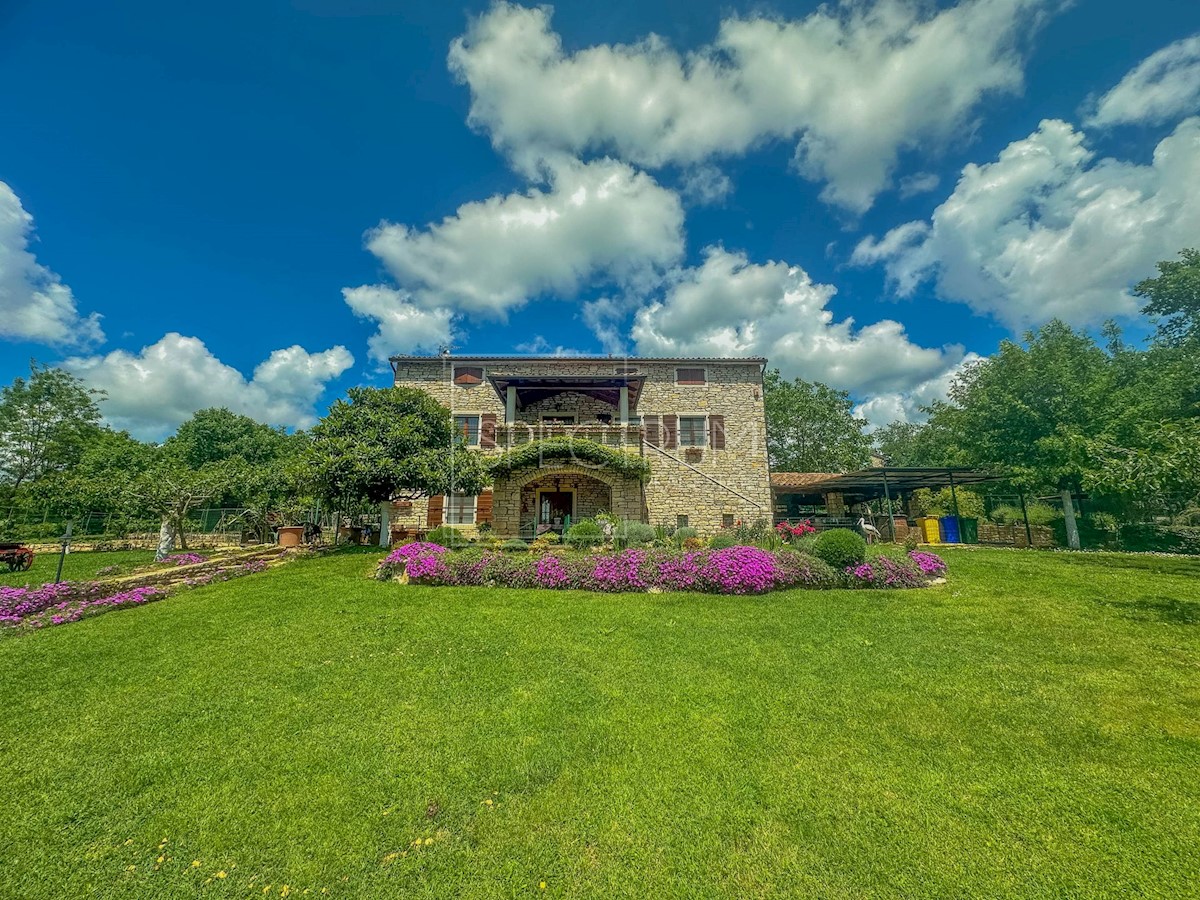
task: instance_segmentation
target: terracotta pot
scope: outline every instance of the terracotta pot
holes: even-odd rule
[[[282,547],[297,547],[301,544],[304,533],[304,526],[285,526],[278,529],[278,544]]]

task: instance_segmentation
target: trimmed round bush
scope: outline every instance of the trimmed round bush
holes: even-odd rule
[[[519,538],[515,538],[504,541],[501,545],[501,549],[505,551],[516,552],[521,552],[529,550],[529,544],[525,541]]]
[[[709,540],[708,544],[711,549],[723,549],[735,546],[739,543],[736,538],[732,533],[721,531],[713,535]]]
[[[855,532],[848,529],[839,528],[825,531],[819,534],[813,547],[814,555],[837,570],[860,565],[866,560],[867,546],[864,538]]]
[[[656,530],[648,524],[625,519],[617,525],[614,531],[614,539],[618,544],[631,547],[651,544],[656,538]]]
[[[564,541],[567,545],[577,549],[586,549],[595,547],[605,542],[605,536],[601,527],[593,518],[582,518],[572,525],[565,535]]]

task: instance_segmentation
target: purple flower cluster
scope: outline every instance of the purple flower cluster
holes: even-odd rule
[[[435,545],[410,544],[390,554],[380,566],[378,576],[386,580],[406,571],[410,581],[430,585],[446,586],[499,585],[514,587],[591,590],[604,592],[687,591],[721,594],[755,594],[793,586],[828,587],[837,584],[840,576],[819,560],[791,550],[773,553],[749,546],[682,552],[633,548],[610,554],[515,555],[510,553],[463,551],[451,553]]]
[[[943,575],[946,571],[946,563],[935,554],[922,551],[912,551],[903,558],[881,555],[857,566],[847,567],[845,571],[851,586],[879,588],[912,588],[924,586],[933,578]]]
[[[0,627],[30,629],[73,622],[92,612],[146,603],[167,596],[168,588],[156,585],[140,586],[113,592],[112,585],[101,581],[48,583],[35,587],[16,587],[0,586]],[[269,565],[266,560],[254,559],[238,565],[222,566],[183,579],[184,586],[193,587],[264,571]]]
[[[415,542],[398,547],[392,551],[380,565],[380,576],[388,578],[406,571],[410,579],[416,580],[435,577],[444,573],[446,566],[442,558],[448,552],[447,548],[437,544],[426,542]]]
[[[0,625],[35,628],[77,621],[87,613],[100,608],[111,608],[143,604],[165,593],[164,588],[153,586],[138,587],[105,595],[103,586],[95,582],[62,582],[62,583],[22,588],[0,587]]]
[[[177,566],[193,565],[206,562],[208,558],[200,554],[188,552],[167,556],[161,562],[161,564]]]
[[[945,574],[947,570],[947,566],[944,560],[936,554],[925,551],[913,550],[907,554],[909,559],[916,564],[923,574],[930,577],[939,577]]]

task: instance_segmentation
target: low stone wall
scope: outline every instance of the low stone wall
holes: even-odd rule
[[[1024,524],[999,525],[981,522],[978,526],[980,543],[1027,548],[1029,545]],[[1057,546],[1053,529],[1047,526],[1030,526],[1033,548],[1053,548]]]
[[[153,533],[133,533],[121,538],[105,538],[98,540],[84,536],[72,539],[70,546],[72,552],[84,552],[122,550],[157,550],[159,538],[158,532]],[[173,552],[188,552],[198,550],[209,550],[221,548],[236,548],[242,546],[240,532],[214,532],[212,533],[189,533],[185,535],[187,551],[179,549]],[[25,544],[37,554],[56,553],[61,550],[61,543],[56,541]]]

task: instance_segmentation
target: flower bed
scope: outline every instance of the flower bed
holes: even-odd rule
[[[16,587],[0,586],[0,632],[12,629],[28,630],[74,622],[87,615],[116,608],[138,605],[164,598],[174,589],[194,587],[263,571],[269,566],[265,559],[251,559],[245,562],[221,566],[183,578],[171,585],[152,584],[124,585],[101,581],[48,583],[35,587]]]
[[[792,587],[823,588],[843,586],[887,588],[922,587],[945,572],[945,563],[932,554],[918,554],[929,559],[878,557],[867,564],[840,573],[819,560],[794,550],[773,552],[749,546],[689,551],[650,550],[634,548],[612,553],[574,554],[451,551],[439,545],[417,542],[394,549],[378,566],[377,577],[434,586],[506,586],[526,588],[575,589],[608,592],[682,591],[721,594],[757,594]]]

